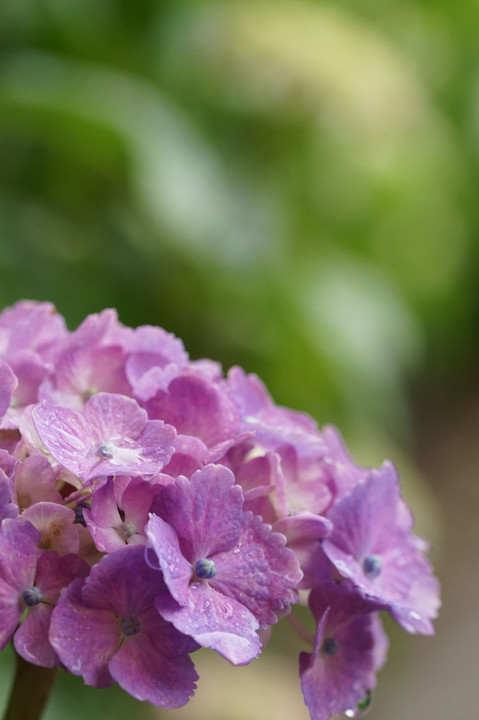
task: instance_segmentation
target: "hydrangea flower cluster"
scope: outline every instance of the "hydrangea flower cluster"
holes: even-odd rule
[[[258,656],[271,628],[298,601],[308,605],[316,629],[309,650],[300,654],[301,686],[312,720],[324,720],[341,711],[355,717],[366,710],[388,647],[378,612],[386,611],[409,633],[431,634],[439,603],[438,585],[426,556],[427,544],[412,533],[413,518],[401,495],[397,472],[389,461],[379,469],[359,468],[346,451],[337,430],[329,426],[320,431],[311,417],[276,405],[259,379],[234,366],[225,377],[219,365],[211,360],[190,361],[181,341],[158,327],[125,328],[111,309],[90,316],[72,333],[51,304],[23,301],[0,313],[0,650],[11,640],[24,660],[47,668],[59,664],[96,688],[117,683],[135,698],[172,709],[187,703],[198,680],[191,654],[201,646],[211,648],[236,665],[246,664]]]

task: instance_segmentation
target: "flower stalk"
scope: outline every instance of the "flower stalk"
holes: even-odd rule
[[[57,671],[57,667],[47,668],[29,663],[16,653],[16,669],[9,700],[3,720],[40,720],[47,704]]]

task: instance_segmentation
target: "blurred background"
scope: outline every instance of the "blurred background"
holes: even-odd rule
[[[0,307],[28,298],[53,301],[73,330],[88,313],[115,306],[124,324],[159,324],[182,338],[193,359],[205,356],[260,374],[278,403],[309,412],[321,423],[336,423],[358,463],[377,465],[388,456],[399,466],[405,496],[415,511],[417,532],[432,541],[431,557],[443,585],[443,607],[434,638],[408,636],[390,622],[391,653],[376,690],[370,720],[446,720],[476,716],[479,645],[477,551],[479,547],[479,331],[479,203],[479,4],[473,2],[360,0],[217,0],[0,0]],[[116,689],[101,691],[85,687],[81,679],[61,675],[45,718],[209,720],[308,720],[299,687],[297,657],[301,644],[286,624],[259,660],[245,668],[234,668],[212,652],[198,653],[199,691],[186,709],[160,712]],[[9,649],[0,654],[0,705],[6,700],[12,669]]]

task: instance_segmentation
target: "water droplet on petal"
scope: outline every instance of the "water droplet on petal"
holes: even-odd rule
[[[362,716],[370,707],[372,702],[372,691],[368,689],[365,695],[357,704],[356,708],[345,711],[345,714],[347,717],[354,718]]]

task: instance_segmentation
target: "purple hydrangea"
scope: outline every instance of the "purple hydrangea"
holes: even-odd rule
[[[195,638],[201,645],[214,648],[235,664],[246,664],[260,652],[260,644],[255,630],[276,623],[278,611],[282,613],[297,599],[294,590],[302,576],[297,559],[292,551],[285,547],[285,538],[248,511],[243,511],[243,495],[230,470],[220,465],[209,465],[193,474],[190,480],[179,477],[175,484],[165,487],[155,500],[147,529],[149,545],[162,572],[170,594],[157,598],[157,609],[179,629]]]
[[[189,637],[182,635],[155,610],[154,597],[164,592],[164,583],[161,575],[146,564],[142,547],[130,547],[120,549],[102,558],[93,568],[85,581],[75,580],[64,592],[53,613],[49,638],[63,664],[74,674],[82,676],[86,684],[96,687],[106,687],[116,682],[137,699],[147,700],[156,705],[172,708],[183,706],[193,693],[196,686],[197,675],[188,653],[197,647]]]
[[[429,563],[422,553],[422,545],[419,539],[411,533],[411,517],[405,511],[400,495],[397,473],[392,463],[387,463],[379,470],[374,470],[331,508],[327,518],[332,522],[332,531],[325,539],[322,547],[327,556],[341,574],[352,581],[361,595],[385,604],[395,619],[409,632],[433,633],[432,619],[436,618],[438,606],[438,585]]]
[[[215,650],[237,666],[257,658],[274,625],[287,615],[308,645],[300,657],[301,688],[312,720],[326,720],[333,714],[346,711],[351,717],[365,712],[387,652],[387,640],[378,617],[379,610],[389,614],[407,631],[431,634],[439,605],[439,587],[426,556],[428,545],[414,534],[412,514],[403,499],[395,467],[389,461],[377,470],[358,466],[348,453],[338,430],[328,425],[321,430],[309,415],[276,405],[260,379],[235,366],[225,376],[220,365],[210,359],[190,360],[181,340],[162,329],[146,325],[135,329],[122,325],[113,309],[88,316],[72,333],[51,304],[26,301],[0,312],[0,649],[12,640],[17,652],[28,662],[49,668],[59,664],[95,688],[117,683],[137,699],[173,709],[187,703],[198,681],[192,658],[200,646]],[[301,626],[291,610],[298,601],[308,606],[315,637]]]
[[[15,649],[28,662],[48,667],[53,666],[59,661],[48,639],[51,614],[62,588],[67,586],[77,578],[87,576],[89,569],[87,563],[76,554],[69,554],[61,557],[55,551],[42,551],[39,547],[41,540],[40,534],[30,522],[17,519],[4,519],[0,527],[0,646],[2,650],[13,636]],[[20,622],[25,612],[27,616]]]
[[[134,476],[155,474],[165,466],[173,453],[174,428],[160,420],[149,420],[147,414],[134,399],[117,394],[99,393],[89,399],[80,413],[65,407],[53,405],[45,401],[36,407],[33,414],[35,427],[42,442],[55,460],[86,482],[99,478],[120,474]]]
[[[354,587],[348,582],[335,583],[330,581],[311,591],[309,602],[312,613],[317,622],[317,626],[312,653],[301,652],[300,662],[301,685],[305,701],[310,711],[312,720],[327,720],[331,715],[347,712],[351,716],[356,716],[366,709],[370,703],[371,693],[376,683],[375,675],[384,662],[387,645],[387,639],[381,627],[377,612],[381,606],[363,598],[354,591]]]

